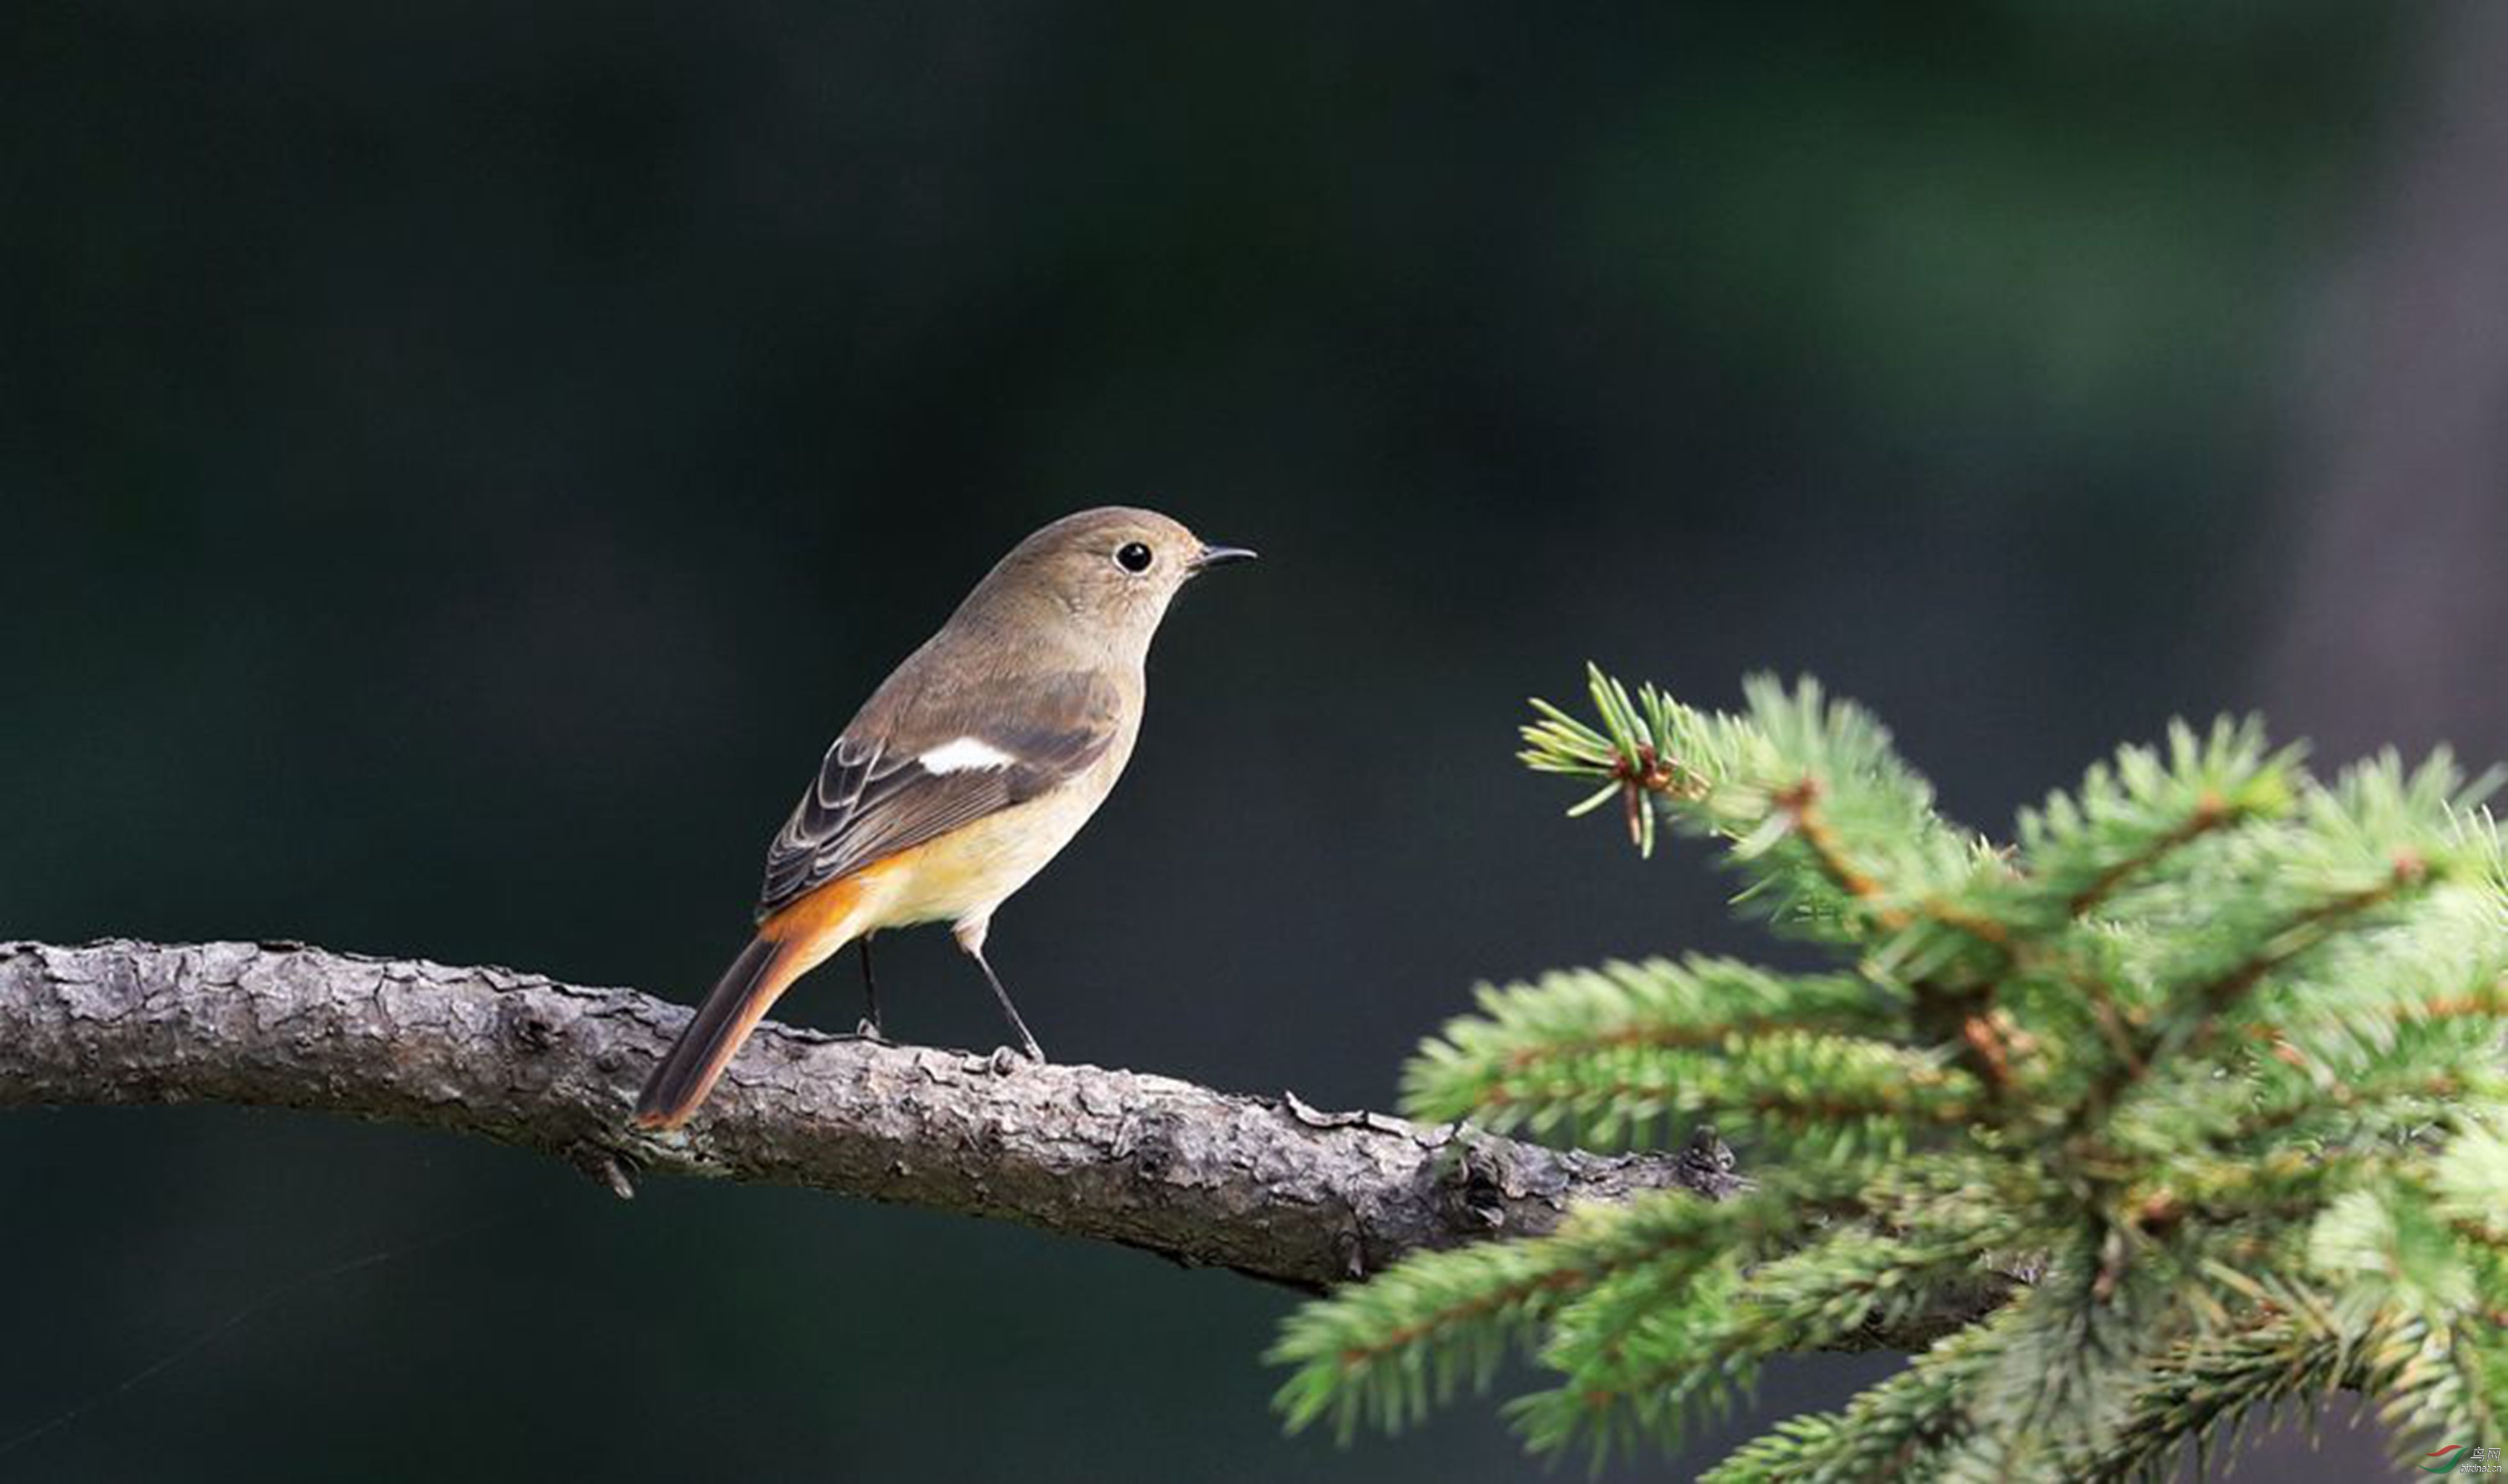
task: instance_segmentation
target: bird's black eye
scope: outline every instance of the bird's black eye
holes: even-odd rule
[[[1115,554],[1115,561],[1126,571],[1137,574],[1147,571],[1153,563],[1154,556],[1151,548],[1145,543],[1134,541],[1124,544]]]

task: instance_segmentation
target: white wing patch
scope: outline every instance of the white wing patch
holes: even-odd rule
[[[928,774],[940,775],[964,771],[987,771],[1010,767],[1017,761],[1014,756],[977,738],[962,737],[928,750],[918,756],[917,762]]]

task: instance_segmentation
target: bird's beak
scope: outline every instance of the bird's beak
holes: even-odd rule
[[[1205,543],[1192,560],[1192,570],[1197,573],[1211,567],[1236,562],[1255,561],[1258,555],[1253,549],[1239,547]]]

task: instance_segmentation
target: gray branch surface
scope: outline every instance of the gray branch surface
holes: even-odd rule
[[[213,1102],[310,1109],[476,1135],[560,1156],[626,1196],[636,1170],[766,1181],[1025,1223],[1314,1290],[1371,1272],[1415,1249],[1553,1231],[1570,1204],[1675,1186],[1716,1199],[1742,1183],[1713,1140],[1682,1153],[1605,1158],[1370,1113],[1321,1113],[1296,1099],[1233,1096],[1166,1077],[1081,1066],[1008,1064],[953,1051],[865,1043],[766,1024],[749,1043],[692,1124],[676,1134],[641,1134],[629,1121],[633,1097],[690,1011],[631,990],[581,988],[512,970],[362,957],[287,943],[167,945],[110,940],[77,947],[0,942],[0,1106]]]

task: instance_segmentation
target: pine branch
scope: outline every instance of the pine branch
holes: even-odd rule
[[[2091,880],[2065,899],[2066,911],[2075,918],[2088,915],[2125,881],[2155,866],[2172,852],[2231,822],[2235,816],[2219,796],[2206,793],[2179,822],[2168,827],[2149,843],[2100,868]]]
[[[637,1171],[787,1184],[1025,1223],[1316,1291],[1420,1250],[1557,1230],[1571,1206],[1670,1189],[1717,1197],[1739,1184],[1723,1162],[1686,1153],[1602,1158],[1369,1113],[1321,1113],[1293,1098],[1236,1097],[1165,1077],[1076,1066],[1016,1064],[1005,1074],[985,1056],[832,1038],[770,1024],[762,1028],[689,1131],[659,1137],[632,1129],[634,1092],[689,1012],[631,991],[584,989],[515,971],[356,957],[292,944],[153,945],[117,940],[78,947],[0,942],[0,1106],[209,1102],[309,1109],[478,1136],[554,1155],[625,1196]]]
[[[2197,1475],[2210,1475],[2198,1463],[2210,1455],[2234,1449],[2241,1425],[2281,1403],[2361,1385],[2345,1346],[2334,1335],[2310,1329],[2276,1312],[2244,1329],[2184,1341],[2134,1398],[2112,1445],[2081,1466],[2084,1482],[2166,1477],[2166,1466],[2187,1452],[2198,1459]]]
[[[1977,1209],[1964,1221],[1936,1224],[1919,1233],[1888,1235],[1851,1226],[1761,1261],[1753,1260],[1779,1245],[1803,1243],[1803,1224],[1782,1219],[1783,1202],[1759,1221],[1735,1213],[1741,1240],[1717,1256],[1715,1281],[1688,1283],[1690,1272],[1635,1270],[1599,1285],[1563,1314],[1542,1360],[1567,1378],[1557,1388],[1523,1399],[1512,1410],[1531,1446],[1546,1452],[1585,1439],[1601,1454],[1621,1441],[1642,1439],[1677,1448],[1695,1414],[1724,1411],[1746,1394],[1761,1362],[1790,1351],[1844,1348],[1853,1337],[1875,1327],[1905,1333],[1926,1316],[1953,1309],[1980,1285],[1980,1255],[2010,1234],[2000,1213]]]
[[[1859,1484],[1863,1481],[1911,1477],[1922,1464],[1967,1439],[1973,1426],[1963,1405],[1964,1394],[2003,1360],[1996,1344],[2010,1319],[2002,1315],[1943,1339],[1906,1368],[1862,1394],[1842,1412],[1789,1419],[1769,1434],[1746,1444],[1701,1477],[1700,1484],[1766,1484],[1777,1479],[1808,1484]]]
[[[1353,1285],[1293,1318],[1270,1359],[1299,1368],[1279,1392],[1279,1404],[1294,1430],[1329,1416],[1345,1438],[1363,1416],[1391,1431],[1423,1415],[1431,1404],[1447,1400],[1465,1383],[1484,1391],[1509,1350],[1522,1350],[1540,1321],[1620,1273],[1660,1263],[1682,1271],[1719,1258],[1740,1229],[1733,1207],[1674,1196],[1641,1198],[1619,1207],[1586,1207],[1553,1237],[1523,1243],[1491,1243],[1455,1251],[1427,1253],[1398,1265],[1377,1282]]]
[[[2319,783],[2252,722],[2171,728],[2164,747],[2125,747],[2023,817],[2008,849],[1952,827],[1869,716],[1810,685],[1752,681],[1743,712],[1710,713],[1588,671],[1598,725],[1541,704],[1523,757],[1534,769],[1601,782],[1571,814],[1619,799],[1642,852],[1660,822],[1721,842],[1749,908],[1844,958],[1832,973],[1779,973],[1720,959],[1612,965],[1483,993],[1405,1071],[1410,1109],[1605,1146],[1641,1143],[1669,1123],[1704,1118],[1775,1161],[1754,1192],[1716,1210],[1717,1249],[1689,1247],[1542,1285],[1539,1306],[1511,1308],[1507,1340],[1559,1377],[1512,1411],[1532,1449],[1677,1442],[1696,1413],[1727,1404],[1764,1357],[1938,1310],[1976,1283],[2025,1275],[2004,1302],[1835,1417],[1795,1420],[1732,1457],[1713,1477],[2108,1478],[2225,1440],[2257,1410],[2298,1391],[2359,1385],[2407,1431],[2496,1442],[2508,1402],[2508,846],[2444,753],[2410,771],[2386,755]],[[1425,1332],[1366,1295],[1406,1282],[1404,1268],[1327,1304],[1346,1352],[1395,1374]],[[1309,1411],[1366,1402],[1373,1384],[1309,1364],[1297,1402]],[[1400,1392],[1407,1417],[1448,1389]]]

